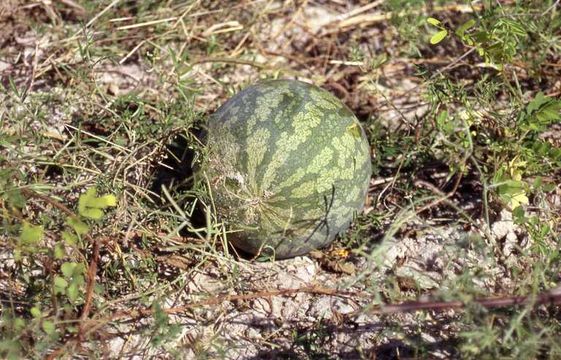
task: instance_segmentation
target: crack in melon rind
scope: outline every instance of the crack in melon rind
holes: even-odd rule
[[[362,208],[371,171],[369,148],[363,129],[359,126],[361,136],[349,130],[359,123],[350,110],[330,93],[300,82],[279,80],[264,82],[244,90],[227,102],[211,117],[208,129],[216,135],[209,137],[209,153],[213,163],[230,162],[208,170],[212,179],[230,175],[221,172],[233,172],[242,178],[238,189],[221,190],[218,181],[217,195],[222,198],[217,201],[222,218],[234,224],[243,218],[247,223],[243,224],[260,230],[247,231],[235,236],[233,242],[248,251],[264,241],[277,250],[280,257],[292,256],[300,250],[289,251],[298,243],[306,243],[297,249],[320,247],[330,242],[337,234],[348,227],[354,212]],[[325,199],[332,195],[330,210],[327,214],[323,209]],[[294,209],[290,204],[299,204]]]

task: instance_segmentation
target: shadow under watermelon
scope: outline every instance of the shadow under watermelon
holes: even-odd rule
[[[189,208],[189,221],[192,229],[204,229],[207,225],[207,208],[202,202],[198,200],[196,194],[202,190],[196,188],[195,175],[200,153],[200,144],[203,140],[205,135],[203,130],[194,128],[191,132],[174,135],[165,147],[165,154],[163,160],[159,161],[153,171],[150,186],[152,200],[162,210],[173,211],[171,202],[165,198],[164,188],[181,209]],[[242,259],[251,260],[256,256],[239,249],[235,248],[229,243],[229,252]],[[180,236],[187,238],[197,238],[200,234],[190,231],[188,227],[183,227],[179,232]],[[199,196],[206,196],[201,192]],[[196,205],[191,208],[192,203]]]
[[[191,132],[178,134],[172,137],[170,142],[165,146],[165,155],[163,160],[158,162],[153,172],[150,188],[152,195],[152,200],[159,206],[168,208],[172,206],[164,193],[164,187],[176,203],[181,207],[186,205],[195,198],[194,193],[196,192],[194,179],[196,168],[196,163],[199,155],[197,150],[201,146],[194,143],[203,136],[201,130],[195,130]],[[204,227],[206,223],[205,209],[200,202],[196,201],[195,205],[189,218],[192,227],[197,228]],[[185,236],[194,236],[185,228],[180,231],[180,235]]]

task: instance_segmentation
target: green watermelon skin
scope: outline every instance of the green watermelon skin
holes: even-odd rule
[[[364,131],[351,111],[338,99],[328,92],[310,84],[293,80],[271,80],[258,83],[243,90],[224,103],[210,118],[208,123],[206,164],[204,169],[217,215],[228,227],[228,239],[234,246],[252,254],[268,254],[280,259],[301,255],[327,245],[340,233],[347,229],[355,213],[363,208],[371,174],[370,148]]]

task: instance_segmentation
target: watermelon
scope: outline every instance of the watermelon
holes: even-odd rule
[[[354,115],[339,99],[319,87],[295,80],[269,80],[247,87],[227,101],[209,118],[207,133],[207,158],[203,169],[218,217],[228,228],[228,241],[236,247],[250,253],[271,255],[278,259],[301,255],[327,245],[339,234],[347,229],[355,213],[363,208],[371,174],[370,148],[364,131]]]

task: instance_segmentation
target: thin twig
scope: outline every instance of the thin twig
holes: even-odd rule
[[[457,177],[453,187],[451,191],[445,194],[439,189],[433,185],[424,181],[419,180],[415,182],[415,185],[425,187],[438,194],[442,196],[419,209],[415,211],[418,214],[435,206],[447,200],[455,194],[458,188],[462,178],[461,172]]]
[[[396,304],[375,305],[368,308],[363,312],[375,314],[388,314],[401,313],[425,310],[434,311],[440,311],[452,309],[464,309],[471,303],[475,303],[489,309],[494,308],[525,305],[531,305],[535,307],[541,305],[561,305],[561,285],[555,288],[536,295],[520,296],[494,297],[475,299],[471,302],[453,301],[415,301]],[[352,298],[357,297],[366,298],[371,294],[343,291],[336,289],[317,286],[308,287],[260,291],[250,293],[234,295],[230,294],[218,296],[177,307],[157,310],[169,314],[179,314],[198,307],[221,305],[227,302],[246,301],[261,298],[269,298],[279,296],[284,297],[304,293],[315,295],[322,295]],[[88,330],[85,335],[95,332],[109,322],[124,319],[133,320],[153,315],[155,311],[151,308],[140,309],[117,312],[107,318],[86,320],[82,322],[83,328]],[[71,338],[62,347],[54,350],[46,359],[53,359],[64,353],[66,347],[73,343],[79,343],[78,338]],[[358,315],[362,311],[358,311],[353,314]]]
[[[440,69],[431,76],[431,79],[435,78],[439,75],[455,66],[458,63],[464,59],[477,49],[473,47],[457,58],[446,66]]]
[[[97,271],[97,264],[99,260],[99,248],[100,248],[98,239],[94,239],[93,243],[92,256],[88,269],[87,276],[86,290],[84,306],[82,312],[81,316],[81,320],[87,319],[91,310],[91,307],[93,299],[93,292],[95,284],[95,280]],[[83,334],[83,328],[81,325],[80,329],[79,334]]]
[[[121,0],[115,0],[107,6],[101,11],[98,13],[91,19],[88,22],[85,26],[87,28],[91,26],[94,23],[102,16],[113,7],[118,4]]]
[[[253,61],[235,58],[216,58],[208,57],[206,58],[201,58],[194,61],[190,63],[192,65],[206,63],[229,63],[241,65],[247,65],[255,67],[261,69],[266,69],[267,67],[266,65]]]
[[[541,16],[545,16],[546,14],[552,10],[559,4],[560,0],[556,0],[555,2],[542,13]]]
[[[408,11],[394,12],[382,12],[367,14],[362,14],[345,19],[336,24],[338,29],[349,28],[356,26],[364,26],[379,22],[388,20],[395,16],[396,17],[401,17],[411,13],[422,13],[427,11],[427,7],[424,7],[418,10],[407,12]],[[452,11],[464,13],[469,13],[480,10],[483,6],[479,5],[459,4],[448,4],[450,5],[436,6],[433,9],[434,12]],[[334,30],[330,30],[329,32],[334,32]]]
[[[473,302],[478,304],[485,308],[489,309],[494,308],[525,305],[532,305],[533,307],[541,305],[561,305],[561,286],[553,289],[536,295],[499,297],[475,299]],[[375,306],[368,310],[369,313],[382,314],[400,313],[424,310],[441,311],[443,310],[464,308],[469,304],[461,301],[450,301],[438,302],[424,301],[415,301],[398,304],[394,304]]]
[[[180,314],[192,309],[207,306],[214,306],[229,302],[245,301],[262,298],[268,298],[280,296],[292,296],[301,293],[305,293],[315,295],[322,295],[344,297],[365,297],[365,294],[355,292],[341,291],[337,289],[315,286],[309,286],[309,287],[286,289],[259,291],[250,293],[234,295],[230,294],[212,297],[207,299],[187,304],[182,306],[157,310],[169,314]],[[117,312],[106,318],[102,319],[93,319],[87,320],[83,327],[87,329],[86,335],[94,332],[109,322],[123,319],[132,320],[154,315],[154,310],[151,308],[141,308],[143,309],[130,310]],[[52,353],[59,355],[64,351],[59,348]]]
[[[20,189],[22,193],[22,194],[28,198],[37,198],[44,201],[48,203],[70,216],[76,216],[74,212],[63,204],[49,196],[41,194],[31,189],[27,188],[22,188]]]
[[[314,295],[320,295],[350,298],[356,297],[365,298],[372,295],[362,292],[353,292],[318,286],[308,286],[308,287],[272,290],[260,291],[235,295],[231,294],[216,296],[203,300],[186,304],[182,306],[157,310],[169,314],[180,314],[195,308],[220,305],[229,302],[245,301],[262,298],[285,297],[303,293]],[[556,305],[561,304],[561,286],[536,295],[521,296],[493,297],[475,299],[472,301],[486,308],[492,308],[525,305]],[[402,313],[423,310],[430,310],[437,311],[458,308],[465,308],[470,302],[454,301],[413,301],[396,304],[373,305],[365,312],[381,314]],[[129,310],[117,312],[105,319],[91,319],[98,325],[90,324],[89,332],[94,331],[107,322],[126,319],[131,320],[153,315],[155,311],[151,308],[140,308],[142,309]]]

